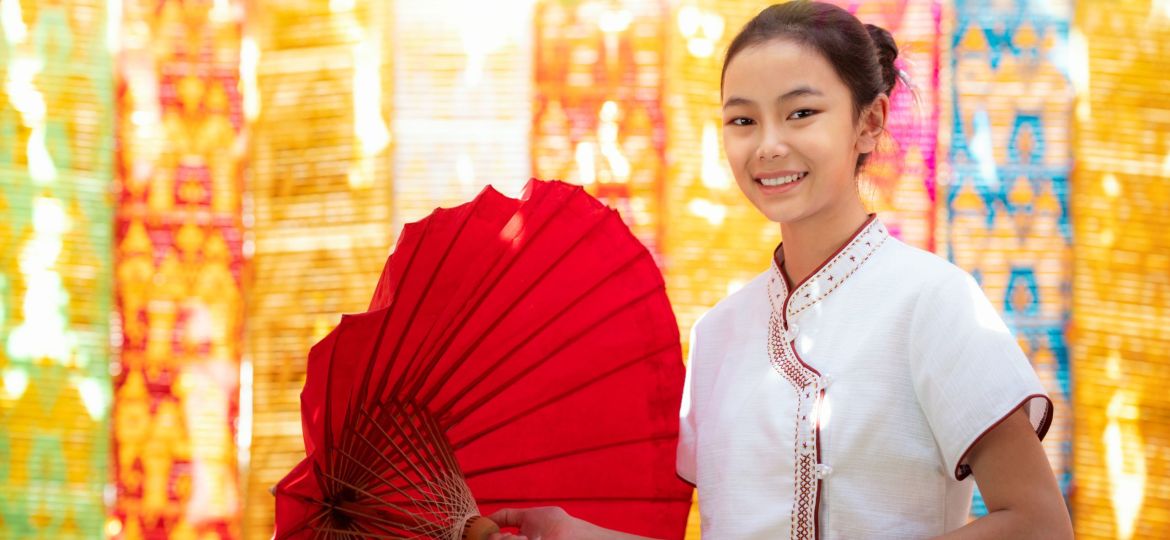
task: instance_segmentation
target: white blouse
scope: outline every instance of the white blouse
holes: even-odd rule
[[[703,539],[927,538],[961,526],[967,521],[973,488],[965,455],[982,436],[1022,405],[1041,439],[1049,426],[1053,407],[1020,347],[972,277],[946,260],[893,239],[878,219],[871,217],[844,247],[790,292],[777,261],[764,273],[708,311],[693,327],[680,422],[677,469],[680,476],[697,485]]]

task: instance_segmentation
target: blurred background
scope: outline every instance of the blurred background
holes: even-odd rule
[[[0,0],[0,430],[0,538],[268,539],[274,502],[267,490],[303,456],[298,406],[307,350],[346,313],[364,310],[399,228],[436,208],[465,202],[488,183],[513,196],[531,175],[579,183],[617,209],[661,263],[684,337],[701,312],[766,268],[780,232],[744,202],[721,155],[718,85],[722,53],[739,27],[769,2],[733,0]],[[1056,420],[1045,444],[1082,538],[1170,538],[1170,250],[1170,0],[885,0],[840,3],[895,35],[917,92],[896,91],[890,137],[864,173],[862,191],[869,205],[903,241],[937,252],[974,273],[1015,332],[1056,403]]]

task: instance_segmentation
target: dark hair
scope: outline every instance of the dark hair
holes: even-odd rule
[[[721,90],[728,64],[737,54],[747,48],[778,39],[786,39],[819,52],[829,63],[851,92],[855,119],[859,116],[863,107],[869,104],[881,94],[890,95],[899,77],[894,62],[898,54],[898,48],[891,34],[883,28],[870,24],[863,24],[852,14],[837,5],[807,0],[794,0],[766,8],[746,24],[732,41],[725,56],[721,78]],[[858,157],[857,169],[861,167],[868,156],[864,154]]]

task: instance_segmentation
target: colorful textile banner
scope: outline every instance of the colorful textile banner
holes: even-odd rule
[[[244,299],[243,102],[239,87],[239,62],[243,4],[228,2],[210,4],[168,1],[157,4],[126,3],[122,6],[117,73],[118,89],[115,262],[120,359],[113,367],[115,400],[113,429],[115,494],[108,534],[128,540],[174,538],[238,538],[240,513],[237,438]]]
[[[393,47],[385,53],[393,57],[393,91],[384,94],[393,97],[394,187],[395,234],[402,225],[423,218],[437,207],[450,207],[472,199],[488,183],[506,195],[517,197],[532,173],[530,161],[533,97],[532,1],[431,0],[426,2],[395,1],[393,8]]]
[[[551,2],[539,4],[536,11],[535,85],[532,152],[533,169],[537,177],[561,179],[586,186],[587,191],[619,211],[634,233],[655,255],[660,255],[663,184],[666,176],[665,144],[666,139],[663,103],[664,71],[668,8],[664,2],[630,2],[603,4],[588,2]]]
[[[108,466],[111,394],[109,374],[112,284],[112,206],[109,198],[114,156],[114,86],[105,1],[58,2],[5,0],[0,6],[0,166],[0,338],[0,502],[0,538],[99,539],[103,537]]]
[[[1170,538],[1170,469],[1170,395],[1165,386],[1170,377],[1170,203],[1170,108],[1166,58],[1170,57],[1170,10],[1161,2],[1125,1],[1113,3],[1077,2],[1070,42],[1072,74],[1078,100],[1073,113],[1075,169],[1071,201],[1073,221],[1072,344],[1073,413],[1076,421],[1072,465],[1075,488],[1072,511],[1078,538]]]
[[[394,237],[389,95],[394,95],[391,48],[393,11],[387,0],[301,2],[265,1],[249,5],[247,30],[241,46],[241,80],[248,123],[248,200],[250,263],[246,317],[248,322],[242,378],[249,391],[242,406],[252,414],[242,418],[241,439],[251,448],[244,493],[243,538],[260,540],[272,537],[274,504],[269,489],[304,457],[299,401],[309,348],[336,325],[340,314],[365,311]]]
[[[950,137],[945,174],[940,176],[940,196],[944,217],[939,224],[939,252],[973,274],[1019,340],[1055,404],[1056,416],[1044,443],[1050,461],[1066,494],[1070,484],[1070,428],[1073,419],[1069,390],[1069,359],[1065,329],[1070,318],[1071,250],[1072,241],[1068,207],[1068,180],[1072,165],[1070,116],[1074,96],[1068,77],[1069,15],[1061,3],[992,5],[982,2],[956,1],[951,21],[946,90]],[[987,512],[978,496],[973,511],[976,515]]]

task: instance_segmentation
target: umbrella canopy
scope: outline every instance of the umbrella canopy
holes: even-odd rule
[[[302,393],[302,417],[307,457],[277,485],[276,538],[458,538],[467,519],[506,506],[555,505],[601,526],[662,538],[682,538],[692,489],[673,473],[679,406],[684,376],[677,325],[656,263],[616,214],[577,186],[532,179],[518,201],[487,188],[470,203],[438,211],[404,228],[381,276],[368,312],[344,316],[337,327],[310,350],[306,383]]]

